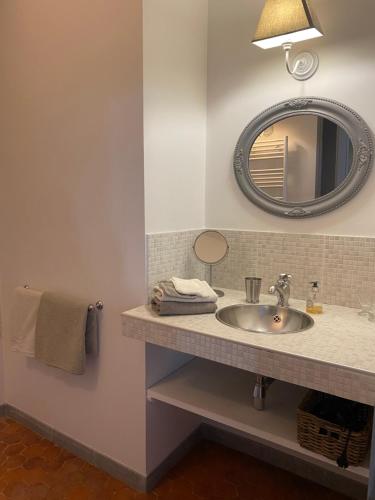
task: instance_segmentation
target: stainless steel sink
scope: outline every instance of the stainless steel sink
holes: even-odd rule
[[[217,319],[221,322],[231,327],[247,331],[259,333],[282,334],[302,332],[310,328],[314,325],[314,320],[308,315],[302,312],[288,307],[284,307],[269,305],[233,305],[219,310],[216,314]]]

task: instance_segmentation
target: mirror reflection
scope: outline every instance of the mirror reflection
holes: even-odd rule
[[[276,122],[259,136],[253,144],[250,154],[249,163],[250,175],[255,185],[267,195],[276,200],[288,202],[305,202],[317,199],[333,191],[344,182],[350,171],[353,161],[353,147],[350,138],[344,129],[332,121],[318,115],[301,114]]]

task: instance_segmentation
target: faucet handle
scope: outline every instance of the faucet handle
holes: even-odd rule
[[[279,280],[286,282],[288,282],[292,279],[292,275],[285,273],[281,273],[279,276]]]

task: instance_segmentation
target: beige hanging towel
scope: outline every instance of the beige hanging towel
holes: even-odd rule
[[[91,339],[97,337],[97,320],[88,317],[88,313],[96,316],[96,311],[88,312],[88,303],[75,298],[52,292],[45,292],[41,299],[36,328],[35,351],[35,357],[46,364],[76,375],[84,375],[86,360],[86,336]]]
[[[35,336],[38,313],[43,292],[27,288],[19,287],[15,291],[15,298],[12,311],[11,336],[10,335],[11,348],[13,351],[21,353],[33,358],[35,354]]]

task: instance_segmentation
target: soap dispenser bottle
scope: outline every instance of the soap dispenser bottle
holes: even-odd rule
[[[323,312],[323,306],[320,300],[320,288],[319,283],[318,281],[314,281],[310,283],[311,287],[307,298],[306,305],[306,312],[307,312],[311,314],[322,314]]]

